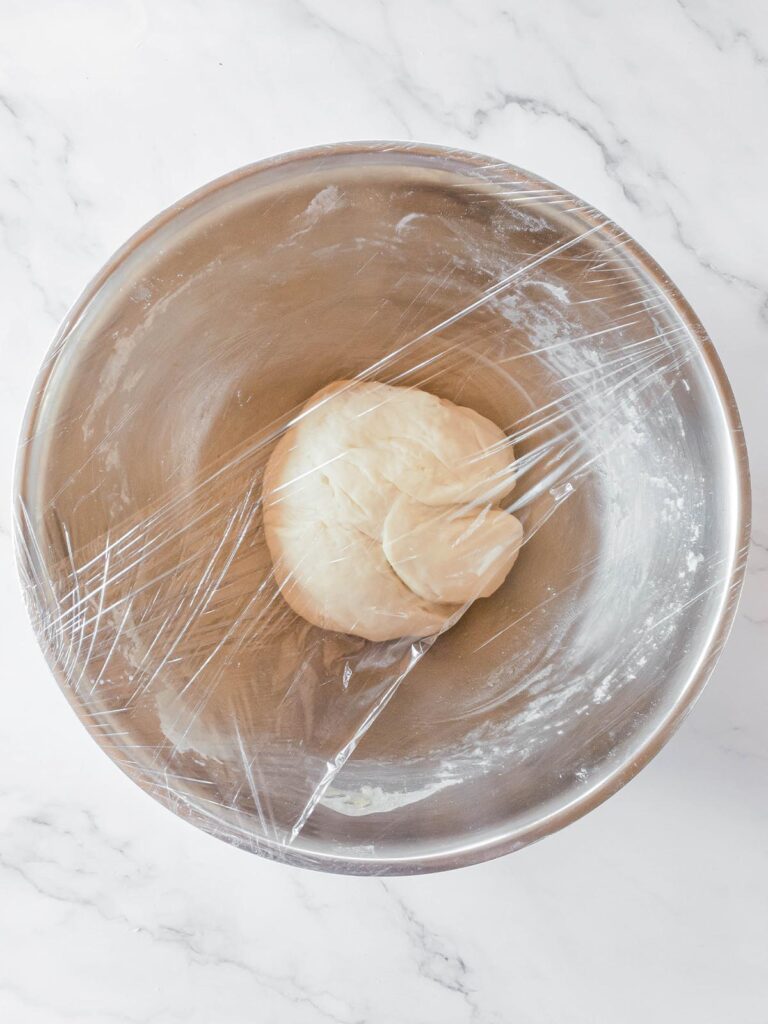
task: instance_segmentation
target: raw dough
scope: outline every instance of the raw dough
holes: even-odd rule
[[[272,557],[275,578],[286,601],[298,614],[315,625],[377,641],[436,634],[473,599],[489,596],[500,586],[515,561],[522,539],[522,527],[516,518],[496,506],[514,487],[513,452],[507,437],[496,425],[477,413],[417,389],[370,382],[338,381],[315,393],[278,442],[266,466],[263,484],[263,512],[266,541]]]

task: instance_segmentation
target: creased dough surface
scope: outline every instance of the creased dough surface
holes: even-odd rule
[[[470,601],[490,595],[500,586],[518,555],[523,529],[516,518],[498,507],[498,502],[514,488],[513,449],[502,430],[478,413],[414,388],[396,387],[374,382],[336,381],[314,395],[276,445],[267,464],[263,484],[264,528],[276,579],[285,600],[301,617],[321,627],[379,641],[405,637],[422,637],[438,633]]]

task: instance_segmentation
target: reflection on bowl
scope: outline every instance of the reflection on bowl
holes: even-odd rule
[[[17,467],[17,551],[33,623],[52,669],[86,727],[115,761],[148,792],[201,827],[245,848],[297,864],[358,873],[416,872],[462,865],[518,848],[576,819],[626,782],[661,747],[701,690],[731,623],[742,575],[748,516],[748,472],[737,412],[722,369],[702,327],[670,281],[625,233],[575,197],[516,168],[469,154],[423,146],[353,143],[300,152],[237,171],[178,203],[131,239],[83,294],[60,331],[31,399]],[[514,442],[521,472],[511,509],[524,523],[526,543],[506,584],[435,641],[377,644],[312,628],[293,613],[275,589],[259,519],[260,474],[277,436],[305,399],[330,381],[354,376],[423,388],[476,410],[503,426]]]

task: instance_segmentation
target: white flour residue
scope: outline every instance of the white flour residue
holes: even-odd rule
[[[530,283],[543,288],[559,302],[564,305],[568,305],[570,301],[569,293],[565,287],[554,283],[545,279],[532,279]]]
[[[616,672],[609,672],[594,690],[592,698],[593,702],[599,704],[608,701],[611,697],[610,688]]]
[[[324,188],[315,195],[306,208],[299,216],[305,230],[309,229],[324,216],[347,205],[346,199],[341,191],[337,186],[329,185]]]
[[[445,778],[417,790],[407,790],[385,791],[379,786],[362,785],[358,791],[345,791],[329,788],[319,804],[344,815],[357,817],[372,814],[389,812],[426,799],[446,788],[457,784],[462,780],[458,778]]]
[[[232,749],[232,736],[217,735],[210,729],[205,727],[204,716],[195,716],[190,720],[189,715],[179,703],[177,694],[169,686],[158,686],[152,693],[158,716],[160,728],[177,753],[193,751],[204,757],[224,761],[231,757]]]
[[[105,361],[104,367],[100,374],[98,388],[90,403],[89,411],[82,423],[82,435],[84,440],[89,440],[93,432],[93,422],[98,412],[120,383],[124,370],[139,339],[134,335],[121,336],[116,333],[113,337],[113,351],[111,357]]]
[[[704,558],[703,554],[699,553],[695,553],[691,550],[688,550],[686,554],[686,564],[689,573],[695,573],[700,563],[703,562]]]

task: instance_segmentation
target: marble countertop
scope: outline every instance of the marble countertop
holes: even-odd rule
[[[0,641],[4,687],[0,732],[0,1019],[18,1024],[83,1021],[95,1024],[237,1024],[254,1021],[350,1024],[676,1022],[762,1024],[768,1019],[768,703],[764,697],[768,654],[768,235],[765,197],[768,178],[768,9],[750,0],[569,0],[510,4],[497,0],[288,0],[144,3],[139,0],[0,0],[0,471],[6,490],[0,509]],[[413,139],[478,150],[527,167],[575,192],[613,217],[650,251],[681,287],[711,334],[735,389],[752,455],[754,534],[746,586],[733,633],[705,694],[672,742],[634,782],[587,817],[540,844],[486,865],[442,875],[391,880],[323,876],[259,860],[200,833],[145,797],[89,740],[50,677],[29,628],[12,566],[9,489],[16,439],[28,391],[58,322],[88,279],[127,236],[174,199],[232,168],[281,151],[329,141],[376,138]]]

